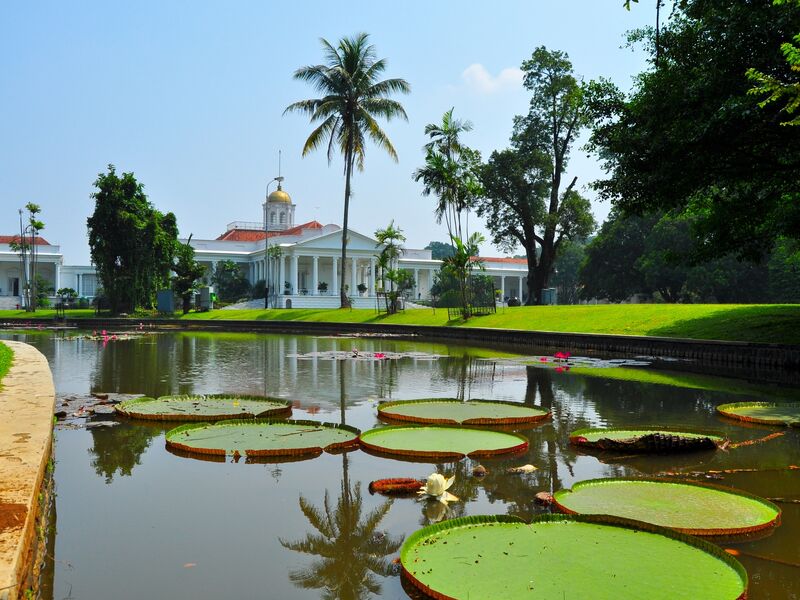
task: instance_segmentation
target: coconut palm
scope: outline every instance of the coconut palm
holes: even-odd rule
[[[376,59],[374,46],[368,43],[369,34],[361,33],[351,38],[342,38],[335,47],[325,39],[321,39],[326,63],[302,67],[293,74],[295,79],[308,82],[322,95],[318,98],[305,100],[290,104],[284,112],[298,112],[308,115],[312,123],[319,123],[306,140],[302,152],[303,156],[326,143],[329,164],[336,148],[344,157],[345,188],[342,239],[342,269],[340,285],[341,307],[348,307],[350,303],[345,288],[345,273],[351,179],[354,166],[363,171],[367,137],[397,161],[397,155],[392,143],[376,121],[376,117],[383,117],[388,121],[396,117],[408,119],[402,104],[388,97],[395,93],[409,93],[410,87],[406,80],[398,78],[379,80],[386,67],[385,59]]]

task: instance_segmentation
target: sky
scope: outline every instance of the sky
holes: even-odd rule
[[[362,31],[369,33],[378,55],[388,60],[385,77],[402,77],[411,84],[411,94],[399,97],[409,117],[383,124],[399,155],[397,164],[376,146],[367,147],[365,170],[354,175],[350,227],[368,235],[394,220],[407,236],[407,247],[420,248],[432,240],[446,241],[446,230],[433,219],[434,198],[425,197],[411,175],[423,162],[424,127],[454,106],[456,117],[470,120],[475,128],[462,139],[486,157],[508,145],[514,115],[526,114],[530,94],[522,87],[519,66],[540,45],[567,52],[580,79],[607,77],[627,91],[635,75],[646,68],[644,53],[625,47],[625,31],[650,24],[654,12],[644,3],[625,11],[622,0],[416,1],[397,3],[351,0],[345,3],[244,1],[85,1],[77,2],[3,2],[0,11],[0,235],[18,231],[17,209],[32,201],[42,206],[43,237],[60,246],[67,264],[90,264],[85,221],[94,210],[93,181],[112,162],[119,172],[133,172],[158,210],[175,212],[182,237],[215,239],[231,221],[260,221],[266,183],[278,174],[278,154],[281,150],[284,187],[296,204],[296,220],[341,224],[344,186],[341,157],[328,164],[324,150],[302,158],[302,146],[312,128],[306,116],[282,113],[290,103],[317,95],[309,85],[291,78],[297,67],[323,62],[319,38],[335,41]],[[596,201],[587,184],[603,175],[597,159],[580,150],[585,133],[575,148],[565,179],[577,176],[579,189],[591,199],[598,223],[606,217],[610,206]],[[487,242],[480,251],[487,257],[501,254]]]

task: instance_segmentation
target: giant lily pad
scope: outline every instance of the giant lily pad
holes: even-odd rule
[[[743,421],[764,424],[800,427],[800,402],[788,403],[758,402],[743,402],[737,403],[724,404],[717,407],[717,411],[727,417]]]
[[[746,598],[747,574],[741,564],[718,547],[703,540],[649,524],[600,515],[541,515],[528,524],[509,516],[480,516],[455,519],[424,528],[411,535],[403,545],[400,555],[404,579],[428,595],[438,599],[490,599],[633,598],[653,599],[700,598],[707,600],[730,600]]]
[[[115,407],[118,412],[125,416],[139,419],[169,421],[214,421],[241,418],[265,418],[291,415],[291,402],[286,400],[255,396],[245,396],[220,394],[204,396],[192,395],[162,396],[157,399],[145,397],[124,401]]]
[[[265,419],[258,420],[232,420],[215,423],[185,424],[166,433],[166,443],[168,448],[194,453],[214,455],[244,455],[249,457],[280,456],[294,456],[310,454],[319,454],[323,451],[332,451],[355,447],[358,445],[359,430],[349,426],[312,421],[298,420],[281,421]]]
[[[693,432],[685,431],[669,428],[653,428],[649,427],[636,429],[580,429],[571,433],[568,440],[573,444],[603,450],[647,453],[651,452],[658,453],[680,452],[715,449],[725,441],[724,437],[714,433],[697,431]]]
[[[454,399],[425,399],[407,401],[385,402],[378,407],[379,416],[388,420],[436,424],[497,425],[514,425],[535,423],[551,416],[548,410],[526,406],[517,402],[474,400],[465,402]]]
[[[782,511],[775,505],[764,499],[741,491],[695,483],[645,479],[614,478],[590,480],[577,483],[570,489],[558,490],[554,495],[554,504],[565,513],[603,514],[638,520],[670,528],[693,535],[716,536],[726,536],[750,533],[777,526]]]
[[[465,456],[482,457],[526,451],[528,447],[528,440],[521,435],[482,429],[450,427],[418,426],[391,426],[370,430],[360,435],[360,444],[366,449],[374,452],[404,457],[412,457],[437,460],[442,459],[459,459]]]

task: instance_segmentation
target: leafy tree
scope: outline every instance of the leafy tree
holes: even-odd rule
[[[444,218],[449,236],[457,238],[463,242],[468,233],[468,217],[470,208],[482,194],[479,177],[480,154],[462,144],[460,138],[461,133],[472,131],[471,121],[462,121],[453,117],[453,107],[443,115],[441,124],[427,124],[424,131],[430,140],[425,146],[425,165],[414,172],[414,180],[423,183],[423,195],[427,196],[433,194],[439,198],[434,212],[438,224]]]
[[[367,33],[361,33],[351,38],[342,38],[335,47],[325,39],[321,40],[326,60],[325,64],[302,67],[295,72],[294,78],[311,84],[324,95],[319,98],[300,101],[289,105],[284,112],[300,112],[309,116],[312,123],[321,122],[307,138],[302,152],[303,156],[326,143],[329,164],[336,146],[344,157],[345,185],[341,264],[346,264],[349,208],[353,167],[363,170],[367,137],[397,161],[397,155],[392,143],[376,121],[376,116],[390,120],[397,117],[408,118],[400,103],[390,98],[391,93],[409,93],[411,87],[404,79],[377,80],[386,68],[386,59],[376,59],[374,46],[369,45]],[[350,306],[345,284],[345,270],[341,269],[340,298],[342,308]]]
[[[251,287],[249,282],[242,271],[239,264],[230,260],[227,260],[218,262],[211,278],[217,295],[222,302],[234,302],[247,297],[251,291]]]
[[[522,65],[525,76],[525,85],[532,93],[528,115],[515,118],[511,149],[493,153],[481,175],[486,197],[478,204],[478,214],[485,217],[495,245],[509,253],[519,244],[525,249],[528,265],[528,304],[541,304],[542,289],[547,286],[560,246],[567,240],[585,237],[593,231],[596,225],[590,211],[590,202],[575,191],[576,177],[562,191],[562,177],[566,169],[570,150],[577,134],[587,123],[582,87],[574,77],[571,63],[565,53],[540,47]]]
[[[453,255],[454,249],[452,245],[446,243],[435,241],[431,241],[424,249],[431,250],[431,255],[434,260],[442,260]]]
[[[455,236],[451,237],[455,251],[453,255],[443,260],[441,270],[445,272],[457,282],[459,301],[463,319],[471,316],[470,279],[475,269],[480,270],[484,269],[482,260],[476,260],[478,246],[485,241],[482,234],[475,232],[469,236],[465,242]]]
[[[116,174],[114,165],[108,165],[108,172],[99,174],[94,184],[97,190],[91,195],[95,200],[94,214],[87,220],[91,258],[96,267],[98,276],[112,312],[117,313],[123,310],[134,310],[139,307],[152,307],[157,290],[168,286],[169,278],[177,243],[177,226],[175,216],[171,213],[163,214],[154,208],[144,193],[142,184],[138,182],[132,173]]]
[[[579,273],[581,265],[586,256],[584,240],[574,240],[563,244],[554,263],[554,270],[549,283],[558,289],[559,304],[577,304],[580,298],[581,284]]]
[[[759,109],[759,98],[749,93],[753,83],[744,75],[747,68],[789,81],[797,80],[778,47],[800,29],[800,12],[792,5],[773,6],[770,0],[718,0],[691,0],[679,3],[660,36],[660,58],[649,71],[640,74],[629,97],[602,80],[590,86],[589,103],[595,124],[588,146],[602,157],[608,178],[595,183],[600,195],[628,213],[641,214],[654,211],[675,211],[693,216],[692,225],[697,254],[718,257],[728,253],[754,260],[768,252],[780,237],[800,237],[800,137],[793,128],[780,126],[786,115],[774,101]],[[635,33],[632,41],[644,41],[651,56],[655,56],[652,30]]]
[[[173,271],[175,274],[172,279],[174,291],[181,297],[183,315],[189,312],[191,298],[192,294],[196,291],[198,282],[204,275],[206,271],[205,267],[195,260],[195,249],[190,245],[192,235],[190,235],[186,243],[178,243],[176,247],[175,260],[173,267]]]
[[[22,291],[23,301],[26,311],[35,312],[37,306],[44,306],[40,301],[41,294],[37,289],[37,284],[41,279],[37,274],[38,259],[38,246],[37,239],[39,234],[46,225],[36,216],[42,210],[36,203],[28,203],[24,206],[27,211],[27,223],[23,223],[23,210],[20,208],[20,236],[9,244],[12,251],[19,253],[20,257],[22,276]]]
[[[749,93],[763,98],[758,105],[762,108],[773,102],[784,100],[785,104],[783,108],[784,112],[791,116],[800,108],[800,78],[794,74],[800,72],[800,33],[793,37],[793,42],[785,42],[781,44],[780,48],[785,57],[786,61],[794,76],[791,80],[786,77],[776,76],[751,67],[747,72],[747,77],[755,84]],[[795,4],[800,9],[800,0],[773,0],[775,6]],[[785,125],[800,125],[800,114],[781,124]]]
[[[638,268],[636,262],[644,252],[646,239],[660,216],[635,217],[624,217],[617,211],[613,211],[600,229],[599,233],[586,247],[586,257],[580,268],[579,277],[582,285],[581,298],[607,298],[612,301],[621,301],[635,293],[647,291],[644,275]]]

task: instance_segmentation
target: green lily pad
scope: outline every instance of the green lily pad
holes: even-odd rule
[[[472,428],[423,426],[391,426],[370,430],[360,435],[360,442],[363,448],[379,453],[405,457],[413,457],[431,459],[459,459],[465,456],[484,457],[509,453],[524,452],[528,447],[528,439],[517,434]]]
[[[745,534],[773,527],[778,524],[782,512],[776,505],[762,498],[741,491],[695,483],[645,479],[614,478],[590,480],[577,483],[570,489],[558,490],[554,495],[554,503],[561,510],[568,513],[591,514],[603,514],[642,521],[670,528],[693,535],[722,536]]]
[[[167,421],[212,421],[242,418],[291,416],[291,402],[286,400],[255,396],[244,396],[224,394],[206,396],[190,395],[162,396],[157,399],[145,397],[124,401],[115,406],[117,412],[125,416],[139,419]]]
[[[550,416],[549,411],[515,402],[476,400],[466,402],[454,399],[425,399],[407,401],[385,402],[378,407],[379,416],[388,420],[438,424],[497,425],[511,425],[535,423]]]
[[[166,443],[168,448],[194,453],[214,455],[244,455],[249,457],[268,456],[293,456],[339,450],[358,446],[359,430],[345,425],[333,424],[302,420],[288,420],[284,421],[264,419],[255,420],[233,420],[214,423],[185,424],[166,433]]]
[[[570,443],[581,446],[602,450],[648,453],[665,453],[715,449],[725,441],[724,437],[715,433],[698,431],[691,432],[668,428],[647,427],[636,429],[610,429],[602,428],[577,430],[571,433],[569,437]]]
[[[800,402],[788,403],[758,402],[727,403],[719,406],[716,411],[727,417],[743,421],[764,424],[800,427]]]
[[[404,579],[430,596],[449,599],[492,600],[584,598],[599,599],[635,598],[657,599],[692,598],[707,600],[732,600],[746,597],[748,577],[741,564],[718,547],[703,540],[649,524],[600,515],[541,515],[528,524],[510,516],[480,516],[455,519],[424,528],[411,535],[403,545],[400,555]]]

